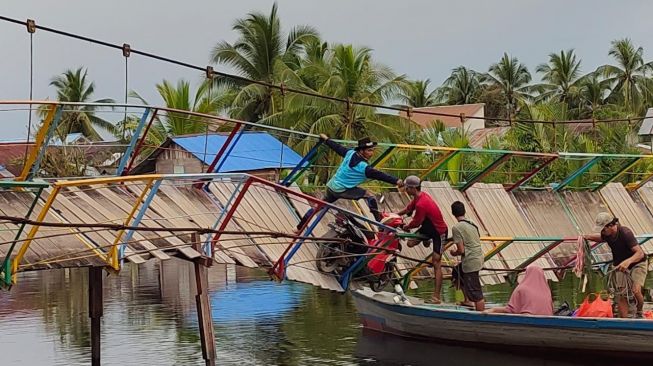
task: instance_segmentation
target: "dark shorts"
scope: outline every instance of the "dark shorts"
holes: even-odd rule
[[[421,226],[417,231],[417,233],[428,238],[427,240],[432,240],[433,249],[433,253],[442,254],[444,245],[446,242],[446,233],[442,234],[438,233],[438,232],[433,225],[430,220],[426,219],[425,218]]]
[[[328,203],[332,203],[340,199],[354,200],[358,200],[366,196],[366,190],[359,187],[355,187],[346,190],[342,192],[335,192],[328,188],[323,200]]]
[[[473,272],[464,273],[460,264],[453,269],[452,280],[455,281],[456,287],[462,290],[469,301],[476,302],[483,300],[484,298],[480,281],[479,271]]]

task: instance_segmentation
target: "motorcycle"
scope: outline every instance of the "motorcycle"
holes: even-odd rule
[[[328,224],[330,230],[322,237],[347,239],[343,242],[337,242],[323,243],[319,248],[316,256],[318,268],[321,272],[338,276],[343,288],[347,288],[352,277],[355,273],[357,279],[366,280],[373,291],[378,292],[382,290],[392,281],[396,263],[396,252],[401,251],[401,243],[395,232],[390,230],[381,228],[378,232],[371,231],[362,223],[354,217],[338,212],[334,222]],[[397,228],[403,224],[403,219],[395,214],[382,213],[381,223],[388,227]]]

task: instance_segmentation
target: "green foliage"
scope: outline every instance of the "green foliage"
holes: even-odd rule
[[[275,3],[269,13],[253,12],[235,21],[232,28],[236,36],[234,42],[218,41],[210,54],[212,62],[233,69],[246,80],[221,77],[215,78],[211,84],[203,82],[193,94],[187,81],[163,81],[156,86],[167,107],[209,114],[226,113],[235,118],[312,134],[326,134],[336,139],[355,140],[368,136],[378,141],[436,146],[469,147],[471,136],[459,129],[446,129],[439,120],[427,129],[397,114],[387,113],[372,106],[354,104],[409,106],[415,108],[446,104],[485,103],[485,116],[496,121],[487,121],[486,126],[512,126],[505,136],[489,138],[487,148],[539,152],[577,152],[638,153],[635,136],[639,121],[646,109],[653,106],[653,62],[645,62],[643,50],[628,39],[614,40],[608,52],[613,62],[583,75],[581,58],[571,49],[549,53],[547,61],[535,67],[535,75],[517,58],[507,53],[485,70],[476,71],[461,65],[455,68],[441,86],[433,89],[429,80],[411,80],[375,60],[371,49],[344,43],[330,43],[320,38],[316,29],[302,24],[284,32]],[[95,107],[80,107],[65,114],[57,133],[63,137],[71,132],[80,132],[92,139],[100,138],[94,128],[102,128],[114,133],[134,130],[139,117],[129,116],[116,126],[97,117]],[[449,180],[454,184],[463,184],[498,158],[498,154],[459,154],[428,178]],[[206,124],[183,113],[169,113],[158,117],[148,136],[148,145],[157,146],[168,136],[206,132]],[[64,101],[90,101],[95,85],[87,79],[86,71],[80,68],[53,79],[58,99]],[[442,153],[403,150],[395,153],[386,166],[394,169],[388,171],[401,177],[411,174],[421,174],[442,157]],[[514,157],[483,179],[489,182],[512,183],[537,166],[536,160]],[[559,159],[536,176],[529,184],[539,186],[562,180],[587,161]],[[588,187],[626,164],[622,159],[604,159],[570,186]],[[332,151],[321,154],[308,178],[317,185],[323,184],[340,160]],[[592,118],[597,119],[631,118],[633,122],[590,125],[542,123],[509,123],[498,119],[555,121]],[[316,141],[289,133],[276,136],[302,154],[307,152]],[[333,98],[319,98],[301,94],[284,92],[264,84],[281,85]],[[632,168],[637,172],[646,170],[652,163],[644,162]],[[132,97],[145,101],[133,92]],[[541,81],[532,82],[538,74]]]
[[[90,140],[102,140],[96,128],[112,133],[117,133],[116,125],[99,117],[96,114],[102,107],[86,105],[84,106],[67,106],[58,125],[56,132],[61,141],[65,141],[66,136],[72,133],[81,133]],[[53,78],[49,85],[56,87],[57,101],[66,102],[109,103],[114,103],[115,101],[107,98],[96,100],[92,100],[93,94],[95,90],[95,84],[87,79],[88,74],[86,69],[80,67],[74,70],[66,70],[64,73]],[[47,113],[47,105],[39,109],[39,114],[42,119]]]
[[[422,80],[406,81],[402,87],[402,91],[397,96],[402,103],[401,106],[406,107],[411,107],[415,108],[432,106],[437,104],[438,99],[437,90],[429,91],[430,79]]]
[[[233,43],[219,41],[212,51],[211,57],[213,62],[230,66],[236,70],[243,77],[267,83],[278,83],[282,81],[278,73],[280,63],[293,70],[298,68],[301,61],[299,55],[306,43],[315,42],[318,38],[317,31],[310,26],[299,26],[294,28],[285,36],[282,31],[276,3],[274,4],[269,15],[258,12],[249,13],[245,18],[236,20],[232,28],[240,37]],[[231,111],[232,117],[249,121],[257,121],[278,110],[280,101],[279,93],[266,86],[253,83],[246,83],[227,78],[216,78],[217,85],[233,87],[238,90],[234,99]]]
[[[513,116],[517,110],[518,104],[524,104],[528,99],[532,98],[533,86],[529,85],[532,77],[526,66],[518,61],[517,57],[512,57],[505,53],[500,61],[491,65],[487,73],[483,74],[482,79],[485,83],[500,90],[507,101],[507,116]]]
[[[182,79],[175,85],[166,80],[156,85],[157,90],[168,108],[205,114],[215,115],[227,109],[233,101],[234,94],[224,87],[213,87],[210,82],[202,82],[193,94],[189,82]],[[204,133],[208,130],[219,130],[220,126],[210,125],[211,121],[198,118],[188,114],[168,112],[156,116],[155,120],[146,137],[146,143],[147,147],[141,150],[141,156],[147,156],[155,147],[163,143],[167,137],[200,133]],[[129,135],[136,129],[139,120],[133,116],[128,116],[127,120],[121,122]],[[129,95],[145,104],[150,104],[136,92],[132,91]]]
[[[438,96],[439,100],[448,105],[464,104],[468,104],[477,102],[479,95],[483,91],[481,82],[482,78],[478,73],[463,66],[459,66],[453,70],[451,75],[447,78],[443,84],[438,90]]]
[[[570,107],[578,104],[578,100],[583,80],[581,77],[581,61],[577,59],[573,49],[566,51],[563,50],[558,53],[553,53],[549,54],[549,62],[538,66],[536,72],[541,73],[543,83],[539,85],[541,93],[537,98],[541,100],[550,100],[563,102]]]

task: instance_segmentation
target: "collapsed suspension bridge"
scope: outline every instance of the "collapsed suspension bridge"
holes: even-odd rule
[[[333,239],[322,239],[336,210],[352,215],[374,230],[382,226],[373,220],[364,202],[340,202],[335,207],[301,191],[316,170],[333,168],[324,164],[325,149],[315,135],[214,116],[160,107],[126,104],[128,87],[128,58],[133,54],[203,72],[208,79],[222,78],[261,85],[281,94],[326,99],[351,108],[370,108],[413,114],[460,118],[461,124],[474,117],[371,104],[321,95],[309,90],[248,79],[131,48],[130,44],[114,44],[40,25],[33,20],[23,21],[1,16],[2,21],[26,27],[30,43],[30,101],[0,101],[0,111],[28,111],[30,132],[33,109],[40,107],[46,113],[30,150],[28,144],[22,172],[17,178],[0,181],[0,282],[7,290],[19,280],[21,272],[47,269],[89,267],[89,312],[92,319],[92,362],[100,364],[99,321],[102,314],[102,271],[119,271],[126,260],[136,265],[150,259],[168,260],[174,256],[195,263],[198,312],[203,355],[209,365],[215,361],[215,344],[207,295],[206,267],[215,262],[267,268],[277,278],[299,281],[341,292],[349,286],[348,277],[342,280],[318,271],[315,260],[318,247]],[[545,153],[380,143],[380,151],[371,164],[380,169],[399,174],[417,174],[425,180],[423,189],[432,195],[442,209],[449,227],[456,222],[447,209],[455,201],[463,201],[481,231],[486,262],[481,279],[486,285],[505,281],[507,274],[522,270],[532,262],[549,269],[565,269],[573,265],[576,236],[592,231],[594,216],[601,211],[610,211],[636,233],[647,255],[653,254],[653,155]],[[125,61],[125,104],[66,103],[31,100],[33,79],[33,38],[39,30],[121,51]],[[116,175],[98,178],[40,179],[44,160],[61,120],[85,107],[106,108],[108,114],[120,109],[138,115],[138,123],[121,155]],[[154,146],[148,140],[154,123],[164,116],[174,116],[190,123],[205,123],[208,131],[227,131],[225,140],[202,174],[164,174],[132,175],[132,170]],[[289,142],[297,142],[306,155],[279,183],[240,173],[225,173],[225,168],[246,131],[261,130]],[[397,269],[406,286],[414,276],[429,275],[427,249],[419,246],[402,250]],[[544,121],[486,118],[493,121],[548,124],[555,126],[583,123],[638,123],[642,118],[570,121]],[[406,194],[387,190],[383,209],[397,211],[409,202]],[[298,236],[292,233],[300,217],[312,206],[318,208]],[[609,251],[600,242],[591,249],[596,264],[610,260]],[[406,169],[393,166],[397,157],[420,157]],[[564,273],[560,271],[547,271],[548,278],[555,281]],[[565,166],[563,177],[552,173],[556,166]]]
[[[337,291],[345,290],[356,273],[340,278],[319,272],[315,262],[317,249],[327,241],[318,239],[326,233],[334,212],[341,211],[356,217],[374,230],[382,226],[372,220],[365,204],[346,202],[330,205],[302,192],[297,184],[304,182],[326,150],[317,136],[220,117],[160,107],[119,104],[66,103],[43,101],[0,101],[0,105],[29,110],[35,105],[45,108],[47,112],[20,175],[14,179],[0,181],[0,227],[1,280],[4,286],[9,287],[18,281],[20,272],[54,268],[87,267],[91,269],[94,287],[102,284],[97,270],[119,271],[126,260],[137,265],[151,258],[166,260],[174,256],[195,262],[198,276],[198,309],[202,318],[204,339],[210,339],[208,306],[203,296],[202,269],[215,262],[269,268],[275,277],[303,282]],[[578,235],[592,230],[594,216],[601,211],[610,211],[637,234],[647,254],[653,254],[653,214],[652,155],[634,155],[567,153],[543,153],[382,143],[372,165],[392,171],[393,157],[402,154],[417,154],[424,157],[423,165],[410,167],[403,174],[418,174],[425,180],[423,189],[431,194],[441,207],[449,227],[455,223],[447,208],[455,201],[463,201],[481,230],[486,261],[481,280],[486,284],[503,282],[506,275],[535,262],[544,268],[568,268],[574,260],[575,241]],[[131,113],[140,113],[139,123],[121,155],[116,175],[102,178],[39,179],[42,163],[58,125],[67,114],[78,113],[78,107],[128,108]],[[130,169],[143,158],[152,124],[163,115],[181,116],[189,121],[207,123],[208,129],[227,130],[225,141],[212,158],[205,173],[130,175]],[[278,183],[243,173],[224,173],[223,168],[246,131],[254,129],[304,142],[306,153],[296,166]],[[403,249],[397,268],[407,286],[413,276],[428,275],[428,249],[419,246]],[[552,179],[550,174],[542,177],[547,168],[556,164],[571,167],[570,173],[535,190],[528,186],[535,179]],[[408,197],[401,192],[386,191],[383,210],[397,211],[408,203]],[[291,234],[300,218],[312,206],[317,208],[298,236]],[[606,248],[599,244],[591,251],[597,263],[610,259]],[[210,340],[204,343],[206,359],[213,359]],[[462,171],[455,159],[467,162],[474,169]],[[556,282],[561,272],[548,271],[548,278]],[[101,307],[90,313],[95,318],[101,317]],[[522,162],[520,171],[509,168]]]

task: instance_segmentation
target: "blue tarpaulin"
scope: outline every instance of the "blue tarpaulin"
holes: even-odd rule
[[[302,157],[271,135],[261,132],[247,132],[242,135],[222,166],[219,172],[234,172],[281,168],[293,168],[299,163]],[[211,164],[216,155],[227,139],[227,135],[213,134],[207,135],[172,137],[173,142],[195,156],[207,165]]]

